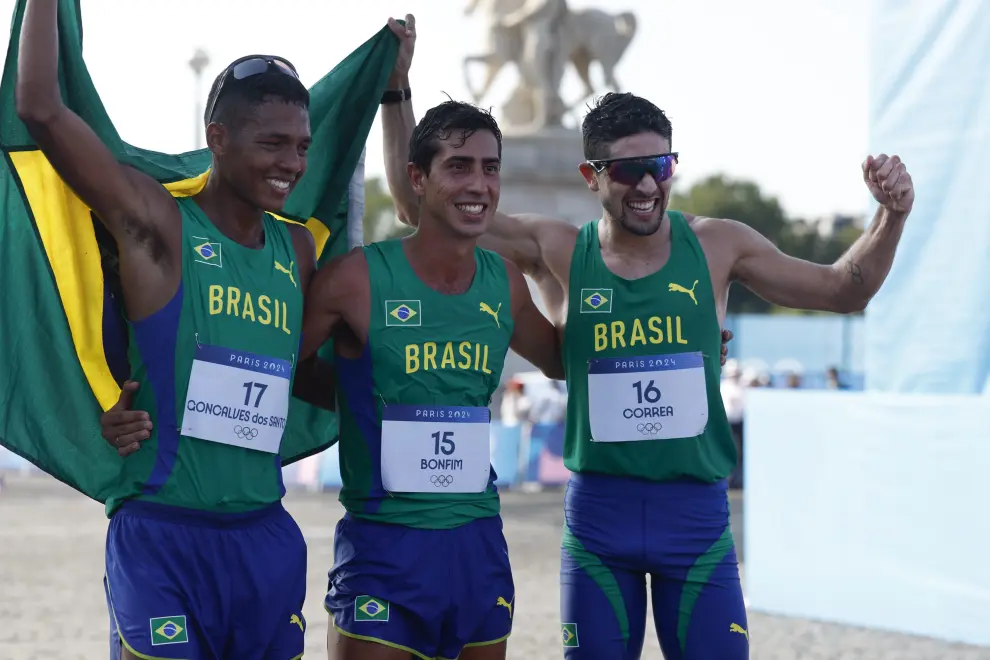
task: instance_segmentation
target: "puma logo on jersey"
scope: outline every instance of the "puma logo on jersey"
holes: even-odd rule
[[[486,302],[481,302],[479,310],[493,317],[496,323],[497,327],[501,328],[500,327],[498,315],[500,310],[501,304],[500,302],[494,311]]]
[[[749,640],[748,631],[740,626],[740,624],[732,623],[729,628],[729,632],[732,632],[744,635],[748,641]]]
[[[693,301],[696,306],[698,303],[694,292],[699,280],[695,280],[690,290],[676,283],[669,283],[668,288],[668,292],[677,292],[687,294]]]
[[[294,262],[290,262],[288,269],[276,260],[274,263],[274,268],[278,271],[287,275],[294,287],[297,286],[293,276],[292,269]]]
[[[293,614],[290,617],[290,625],[297,625],[302,632],[305,632],[304,624],[300,617],[300,616]]]

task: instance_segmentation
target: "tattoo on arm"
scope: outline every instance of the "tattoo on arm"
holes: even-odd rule
[[[853,282],[859,285],[863,285],[865,281],[861,267],[856,263],[852,261],[847,261],[846,268]]]

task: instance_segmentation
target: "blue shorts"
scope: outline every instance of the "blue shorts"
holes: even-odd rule
[[[590,474],[574,474],[569,481],[565,502],[565,525],[561,551],[561,638],[567,660],[634,660],[640,657],[644,639],[647,606],[646,577],[649,573],[654,621],[665,660],[746,660],[749,656],[749,632],[729,519],[726,481],[710,484],[695,481],[651,482]]]
[[[198,660],[235,658],[246,660],[290,660],[303,654],[305,622],[302,612],[305,597],[307,549],[299,527],[279,502],[259,511],[237,514],[215,514],[130,500],[111,517],[107,536],[105,589],[111,620],[111,659],[119,660],[121,644],[140,658]]]
[[[499,516],[478,519],[453,529],[430,530],[361,520],[347,514],[338,522],[335,539],[335,562],[329,573],[329,587],[325,605],[337,630],[344,635],[404,650],[424,660],[457,658],[463,648],[500,643],[508,637],[511,630],[514,590],[507,548]]]

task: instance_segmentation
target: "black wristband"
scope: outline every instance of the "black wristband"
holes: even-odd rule
[[[382,95],[380,103],[382,104],[399,103],[411,99],[411,88],[406,88],[401,90],[386,90]]]

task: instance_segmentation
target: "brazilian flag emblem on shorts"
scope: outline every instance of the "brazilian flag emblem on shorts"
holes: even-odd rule
[[[155,646],[171,644],[188,643],[188,635],[186,627],[186,618],[183,614],[182,616],[164,617],[154,618],[150,619],[151,637],[151,645]]]
[[[364,621],[387,622],[389,619],[389,605],[387,601],[377,599],[370,596],[358,596],[355,601],[355,606],[354,621]]]
[[[580,313],[611,313],[613,292],[611,288],[583,288],[580,293],[581,298]]]
[[[566,648],[571,647],[579,647],[579,642],[577,632],[577,623],[563,623],[561,626],[562,646]]]

